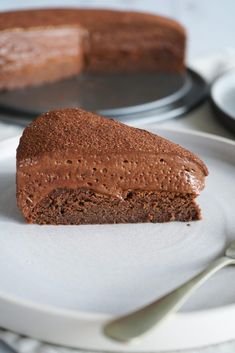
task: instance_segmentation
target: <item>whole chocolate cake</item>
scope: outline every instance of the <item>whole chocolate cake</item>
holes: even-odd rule
[[[184,71],[185,32],[182,26],[175,21],[159,16],[141,13],[90,9],[39,9],[0,13],[0,89],[10,89],[49,82],[76,75],[82,71],[96,72],[155,71],[164,71],[176,73]]]
[[[49,112],[36,119],[24,131],[17,150],[17,198],[18,206],[27,222],[43,224],[78,224],[148,222],[188,221],[200,219],[201,215],[200,210],[195,201],[196,197],[204,187],[204,180],[208,172],[206,166],[198,157],[181,147],[161,137],[142,130],[127,126],[119,122],[107,119],[79,109],[63,109]]]

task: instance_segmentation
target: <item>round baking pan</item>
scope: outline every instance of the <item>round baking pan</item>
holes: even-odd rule
[[[231,131],[235,132],[235,70],[227,72],[218,78],[214,83],[211,88],[210,97],[211,104],[216,116],[221,123]]]
[[[203,78],[194,71],[187,69],[184,74],[155,73],[115,74],[82,74],[77,77],[35,87],[31,87],[9,91],[2,91],[0,94],[0,112],[8,116],[3,119],[11,120],[20,124],[26,124],[36,116],[52,109],[66,107],[79,107],[109,117],[114,117],[126,123],[133,123],[137,121],[148,122],[154,122],[176,117],[181,115],[191,110],[197,105],[206,97],[208,92],[207,85]]]

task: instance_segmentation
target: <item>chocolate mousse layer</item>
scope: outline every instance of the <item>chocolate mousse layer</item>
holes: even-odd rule
[[[119,122],[101,117],[79,109],[64,109],[47,113],[38,118],[26,128],[21,138],[17,153],[17,199],[19,208],[28,222],[62,224],[99,223],[108,223],[126,222],[126,207],[130,206],[129,213],[132,220],[141,222],[146,221],[191,220],[200,218],[200,211],[194,200],[204,187],[205,177],[208,173],[206,166],[197,156],[177,145],[163,138],[146,131],[127,126]],[[110,217],[102,218],[100,214],[102,200],[112,211],[107,213],[116,215],[111,222]],[[85,215],[92,204],[90,216],[84,221]],[[85,201],[86,207],[76,207],[77,203]],[[138,216],[140,210],[135,209],[134,204],[143,210],[142,217]],[[123,216],[118,212],[123,208]],[[63,218],[59,216],[58,212],[62,212]],[[178,208],[182,200],[182,209]],[[69,203],[71,208],[65,210]],[[98,212],[96,217],[93,212]]]
[[[101,72],[162,71],[177,73],[184,72],[185,32],[182,26],[175,21],[159,16],[141,13],[90,9],[38,9],[9,12],[0,12],[0,89],[10,89],[39,84],[77,75],[80,71]]]

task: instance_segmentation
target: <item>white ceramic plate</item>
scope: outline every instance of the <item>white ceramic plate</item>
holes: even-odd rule
[[[208,135],[158,129],[152,130],[177,142],[199,154],[209,167],[210,175],[207,180],[207,186],[198,200],[201,206],[204,217],[202,221],[187,223],[77,226],[48,226],[26,225],[17,210],[15,198],[15,150],[19,139],[6,140],[0,144],[0,326],[49,342],[91,350],[137,352],[152,352],[201,346],[235,338],[235,267],[227,268],[216,275],[193,296],[181,312],[171,317],[160,326],[149,334],[137,345],[118,344],[105,338],[102,333],[102,326],[110,317],[137,308],[174,288],[200,271],[212,260],[223,253],[225,247],[230,240],[235,238],[235,143],[229,140]]]
[[[220,109],[225,111],[225,113],[226,113],[234,118],[235,118],[235,70],[230,70],[223,75],[219,77],[213,85],[211,92],[212,95],[214,99],[217,103]]]
[[[212,106],[214,110],[216,115],[219,119],[221,123],[223,123],[226,127],[235,132],[235,70],[230,70],[224,74],[216,79],[216,80],[212,86],[210,95]]]

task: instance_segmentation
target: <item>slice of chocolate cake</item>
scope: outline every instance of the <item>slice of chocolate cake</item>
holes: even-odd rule
[[[24,131],[17,150],[17,198],[18,206],[27,222],[43,224],[90,224],[144,222],[189,221],[201,219],[200,209],[195,202],[196,197],[204,187],[204,180],[208,172],[206,166],[198,157],[181,147],[163,138],[146,131],[127,126],[119,122],[107,119],[79,109],[63,109],[49,112],[36,119]]]

